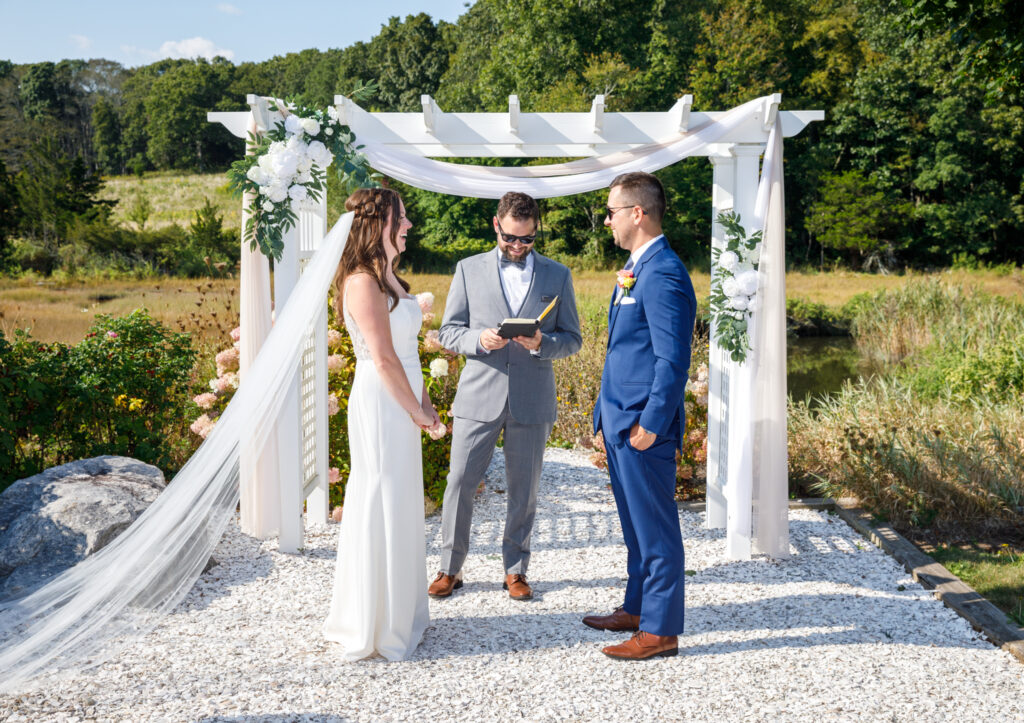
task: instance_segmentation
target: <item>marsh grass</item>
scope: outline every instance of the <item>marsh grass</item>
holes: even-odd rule
[[[805,403],[791,403],[789,413],[789,455],[792,482],[822,496],[857,498],[866,508],[899,526],[984,529],[1020,524],[1024,507],[1024,412],[1019,400],[1015,403],[995,403],[980,399],[970,406],[937,399],[921,399],[900,382],[877,378],[845,385],[841,391],[820,400],[814,408]]]
[[[100,194],[101,198],[114,200],[118,202],[114,209],[113,220],[130,228],[138,228],[138,222],[131,220],[142,198],[149,205],[148,214],[145,224],[146,228],[155,229],[176,224],[185,228],[192,220],[195,212],[203,206],[207,198],[221,215],[225,228],[241,228],[241,199],[233,196],[228,188],[226,174],[183,174],[171,172],[151,172],[145,174],[141,179],[135,176],[116,176],[104,178],[104,186]]]

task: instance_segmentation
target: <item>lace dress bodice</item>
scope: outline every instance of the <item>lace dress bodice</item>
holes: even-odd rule
[[[418,364],[418,334],[422,321],[422,311],[414,298],[402,297],[390,312],[390,321],[392,340],[396,353],[400,359],[406,360],[415,358]],[[372,355],[363,335],[348,310],[347,305],[343,303],[343,316],[347,332],[350,336],[357,360],[372,360]]]

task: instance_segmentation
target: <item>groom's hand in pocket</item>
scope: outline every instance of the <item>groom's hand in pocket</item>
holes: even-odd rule
[[[629,441],[630,445],[635,449],[639,451],[643,451],[650,447],[656,440],[656,433],[647,431],[637,423],[630,428]]]

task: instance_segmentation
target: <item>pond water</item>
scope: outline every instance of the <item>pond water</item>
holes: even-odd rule
[[[869,371],[869,365],[858,352],[851,336],[836,337],[802,337],[790,338],[787,345],[787,376],[788,392],[795,401],[839,390],[847,379],[854,380]]]

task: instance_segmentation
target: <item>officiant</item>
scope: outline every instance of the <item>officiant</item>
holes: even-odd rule
[[[496,237],[496,249],[461,260],[457,265],[447,298],[439,339],[446,348],[467,357],[451,412],[454,416],[450,466],[442,512],[442,545],[440,569],[427,591],[432,598],[446,598],[463,585],[462,568],[468,554],[474,495],[489,465],[499,437],[503,432],[507,506],[502,548],[504,572],[503,588],[516,600],[530,600],[534,595],[526,576],[530,558],[530,540],[536,512],[536,500],[545,447],[556,418],[556,389],[552,361],[578,352],[582,342],[571,274],[567,267],[534,251],[540,222],[538,202],[524,193],[510,192],[501,197],[492,223]],[[509,318],[537,319],[557,297],[554,308],[542,318],[534,335],[506,338],[498,333],[502,320]]]

